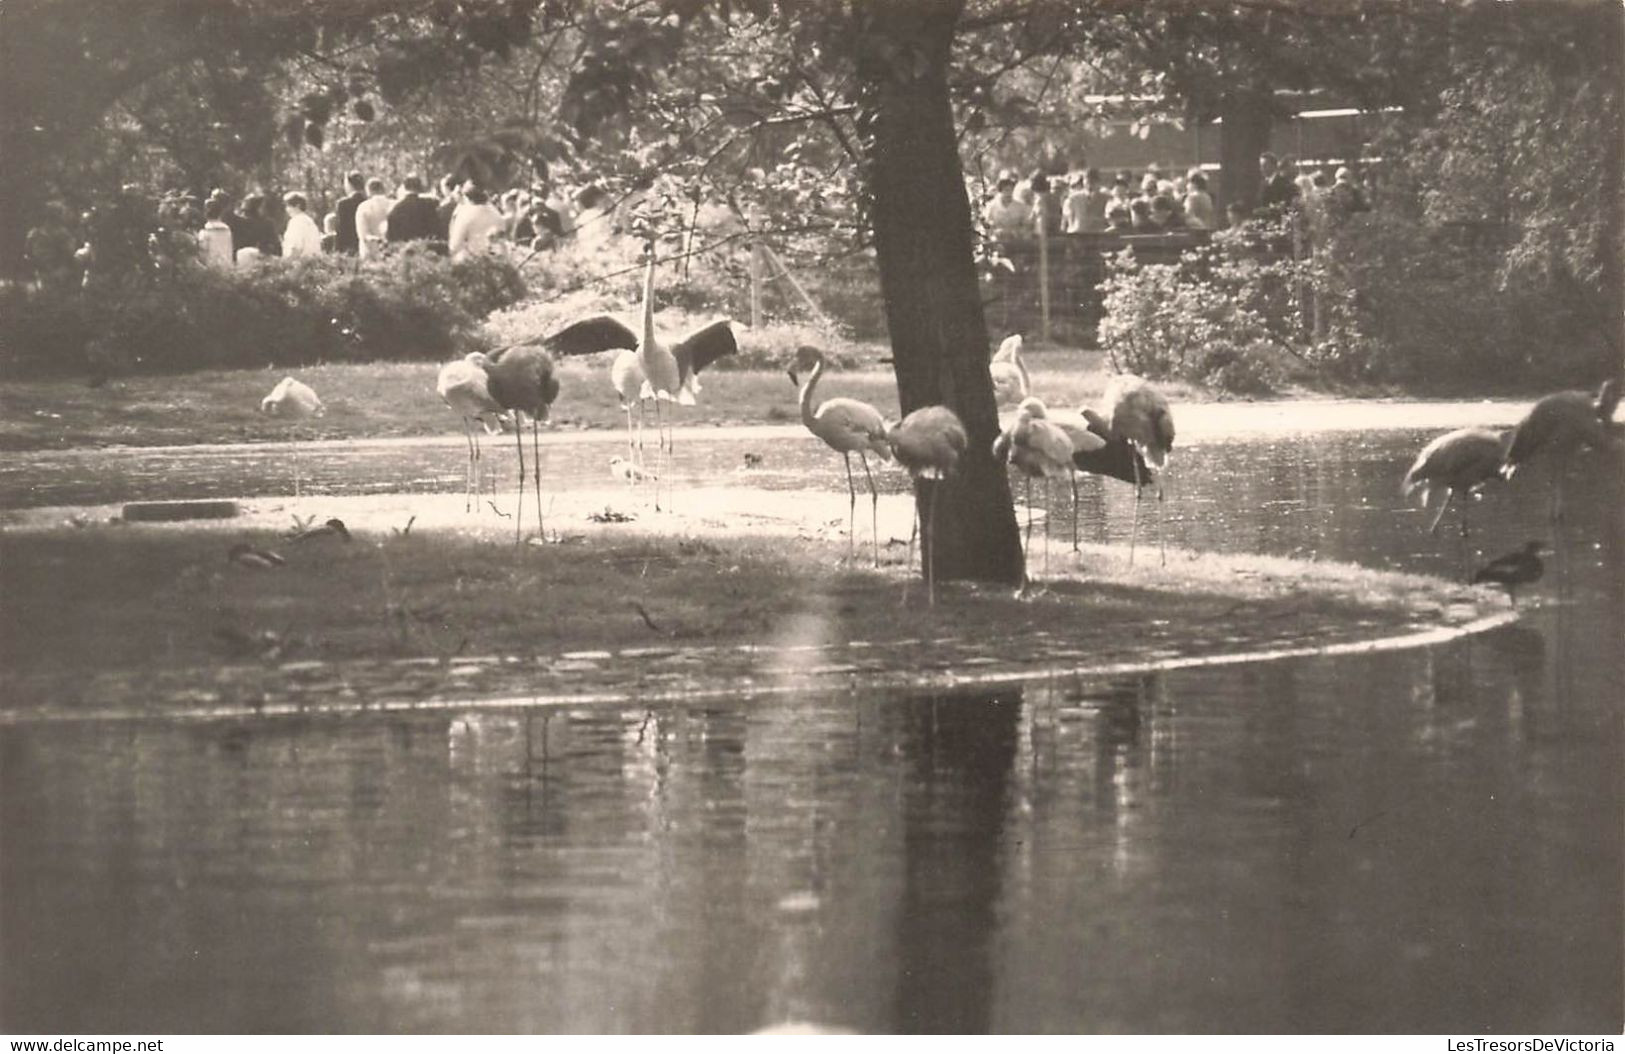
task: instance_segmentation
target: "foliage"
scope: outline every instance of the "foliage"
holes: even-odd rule
[[[1240,394],[1259,394],[1269,391],[1275,381],[1276,333],[1285,323],[1280,313],[1290,311],[1286,280],[1279,261],[1257,257],[1246,240],[1235,238],[1187,252],[1179,264],[1141,265],[1130,248],[1113,257],[1103,289],[1103,316],[1099,329],[1100,342],[1114,369],[1154,378],[1185,380]]]
[[[524,284],[511,263],[486,257],[453,262],[417,247],[360,264],[348,257],[265,258],[253,266],[225,271],[186,261],[142,280],[126,280],[83,291],[72,286],[6,287],[0,300],[0,371],[8,376],[166,372],[211,367],[295,366],[337,361],[443,359],[475,345],[480,319],[524,296]]]

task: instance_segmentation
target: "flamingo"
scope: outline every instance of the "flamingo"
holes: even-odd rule
[[[521,413],[531,417],[533,439],[533,468],[539,533],[546,541],[540,491],[539,422],[548,419],[551,404],[556,400],[560,390],[553,360],[546,351],[533,345],[517,345],[500,350],[489,357],[486,367],[490,395],[500,408],[514,413],[519,469],[519,501],[516,513],[516,545],[522,538],[523,493],[525,478]]]
[[[1023,337],[1017,333],[1004,339],[990,361],[989,370],[992,379],[996,401],[1001,403],[1018,402],[1030,395],[1030,376],[1022,359]]]
[[[627,414],[630,451],[632,447],[632,410],[635,402],[638,411],[640,434],[644,400],[654,401],[661,450],[669,456],[672,444],[667,430],[662,428],[660,402],[675,402],[680,405],[695,405],[700,387],[698,373],[712,363],[739,350],[730,319],[715,320],[691,332],[669,346],[658,337],[654,327],[654,284],[657,260],[653,239],[647,243],[640,334],[608,314],[583,318],[544,339],[543,346],[564,357],[618,349],[635,353],[631,356],[619,355],[611,365],[611,379]]]
[[[1077,412],[1046,410],[1045,418],[1066,433],[1072,445],[1072,464],[1074,469],[1086,470],[1085,465],[1102,453],[1108,445],[1108,439],[1102,434],[1103,428],[1090,421],[1087,411]],[[1080,548],[1078,537],[1078,482],[1076,472],[1071,473],[1072,507],[1073,551],[1078,552]]]
[[[1422,506],[1426,507],[1433,489],[1442,488],[1446,495],[1428,529],[1435,534],[1451,500],[1459,493],[1463,498],[1460,533],[1464,539],[1469,532],[1466,500],[1488,483],[1498,478],[1507,446],[1507,439],[1497,432],[1483,428],[1462,428],[1438,436],[1423,448],[1402,481],[1401,491],[1406,497],[1420,489]]]
[[[1131,444],[1145,464],[1159,471],[1164,468],[1175,437],[1174,424],[1167,399],[1143,379],[1129,374],[1114,376],[1102,397],[1107,408],[1104,423],[1107,430]],[[1139,505],[1144,481],[1139,473],[1141,461],[1135,461],[1135,503],[1131,534],[1130,564],[1132,564],[1136,539]],[[1162,485],[1157,482],[1159,540],[1162,544],[1162,561],[1166,563],[1166,552],[1162,529],[1162,504],[1164,497]]]
[[[1539,399],[1515,428],[1506,451],[1500,474],[1510,481],[1518,468],[1538,455],[1548,454],[1557,461],[1553,474],[1551,520],[1555,523],[1562,519],[1562,481],[1566,460],[1582,447],[1601,449],[1609,444],[1614,427],[1612,421],[1620,399],[1618,380],[1610,379],[1602,384],[1594,397],[1583,391],[1562,391]]]
[[[879,565],[878,538],[878,493],[866,456],[872,452],[883,460],[890,460],[891,452],[885,420],[878,409],[867,403],[855,399],[839,397],[822,401],[814,410],[814,392],[826,368],[826,359],[820,348],[804,345],[798,348],[788,373],[792,383],[799,385],[799,403],[801,419],[805,427],[832,449],[842,454],[849,486],[849,562],[853,558],[856,491],[850,463],[850,453],[858,452],[871,492],[875,567]],[[809,369],[813,371],[803,384],[797,372]]]
[[[928,602],[934,606],[934,563],[935,535],[934,526],[937,492],[941,485],[956,472],[960,459],[968,446],[968,436],[963,424],[952,410],[944,406],[932,405],[915,410],[887,429],[887,438],[892,454],[916,481],[933,479],[922,558],[928,582]],[[912,568],[914,536],[918,529],[918,512],[911,528],[908,562]]]
[[[474,422],[478,421],[488,434],[500,434],[501,428],[497,422],[503,412],[501,405],[491,396],[489,385],[489,359],[482,352],[473,352],[461,359],[445,364],[439,371],[436,390],[446,405],[461,416],[468,444],[469,457],[465,480],[465,512],[470,511],[479,490],[479,464],[481,456]]]
[[[1073,440],[1066,430],[1047,418],[1047,409],[1039,398],[1030,397],[1021,401],[1015,421],[995,439],[992,450],[995,459],[1020,469],[1025,481],[1027,513],[1027,526],[1023,549],[1024,561],[1024,580],[1032,526],[1031,480],[1036,477],[1045,478],[1047,490],[1049,480],[1064,474],[1075,482],[1075,467],[1073,463]],[[1048,574],[1048,546],[1046,542],[1045,551],[1045,570]]]
[[[261,411],[272,416],[300,419],[321,416],[325,413],[325,408],[316,392],[312,388],[290,376],[285,376],[260,403]],[[299,446],[296,439],[293,447],[296,497],[301,494],[301,470]]]
[[[1509,601],[1516,607],[1516,588],[1521,585],[1533,583],[1542,577],[1545,568],[1539,556],[1552,552],[1543,541],[1530,540],[1520,549],[1496,558],[1477,570],[1470,579],[1470,584],[1491,583],[1500,585],[1507,590]]]

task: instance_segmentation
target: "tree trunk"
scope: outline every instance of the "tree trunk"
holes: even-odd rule
[[[936,403],[950,407],[966,426],[970,441],[955,478],[939,489],[935,516],[936,538],[924,549],[934,554],[936,578],[1018,583],[1022,579],[1021,550],[1006,472],[990,454],[999,426],[988,366],[989,346],[975,267],[973,229],[948,94],[947,67],[963,0],[859,0],[856,10],[864,163],[883,297],[903,413]],[[922,523],[926,523],[931,483],[915,488]]]
[[[1273,121],[1268,97],[1247,93],[1227,95],[1221,106],[1221,168],[1220,193],[1214,205],[1220,214],[1232,203],[1238,203],[1248,211],[1255,209],[1259,202],[1262,182],[1258,156],[1267,149]]]

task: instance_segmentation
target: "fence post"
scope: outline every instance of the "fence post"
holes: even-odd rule
[[[1041,339],[1048,344],[1051,336],[1050,317],[1050,298],[1047,231],[1047,216],[1040,214],[1037,225],[1038,231],[1041,331]]]

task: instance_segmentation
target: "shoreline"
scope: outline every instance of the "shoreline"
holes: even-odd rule
[[[1049,558],[1059,573],[1035,578],[1031,595],[973,583],[939,584],[937,607],[926,608],[923,584],[901,565],[913,509],[907,494],[881,498],[882,568],[874,570],[865,544],[845,567],[845,495],[820,492],[716,488],[681,495],[689,511],[627,524],[591,522],[624,489],[598,488],[563,495],[548,512],[549,543],[515,547],[511,521],[465,515],[459,495],[251,500],[236,520],[65,527],[62,509],[31,510],[0,533],[9,560],[42,564],[37,582],[7,582],[15,601],[0,642],[26,668],[0,673],[7,700],[0,724],[69,720],[205,719],[525,706],[602,705],[821,691],[931,691],[1426,646],[1493,629],[1519,618],[1497,593],[1440,579],[1339,563],[1170,549],[1166,567],[1146,545],[1130,567],[1124,546],[1051,544]],[[298,513],[342,516],[356,540],[294,547],[279,534]],[[239,538],[281,549],[290,565],[267,574],[233,566],[223,554]],[[221,650],[221,626],[241,639],[270,641],[263,655]],[[151,582],[119,583],[148,560],[170,569]],[[434,622],[415,627],[390,620],[401,609],[435,611]],[[1032,567],[1044,566],[1035,534]]]

